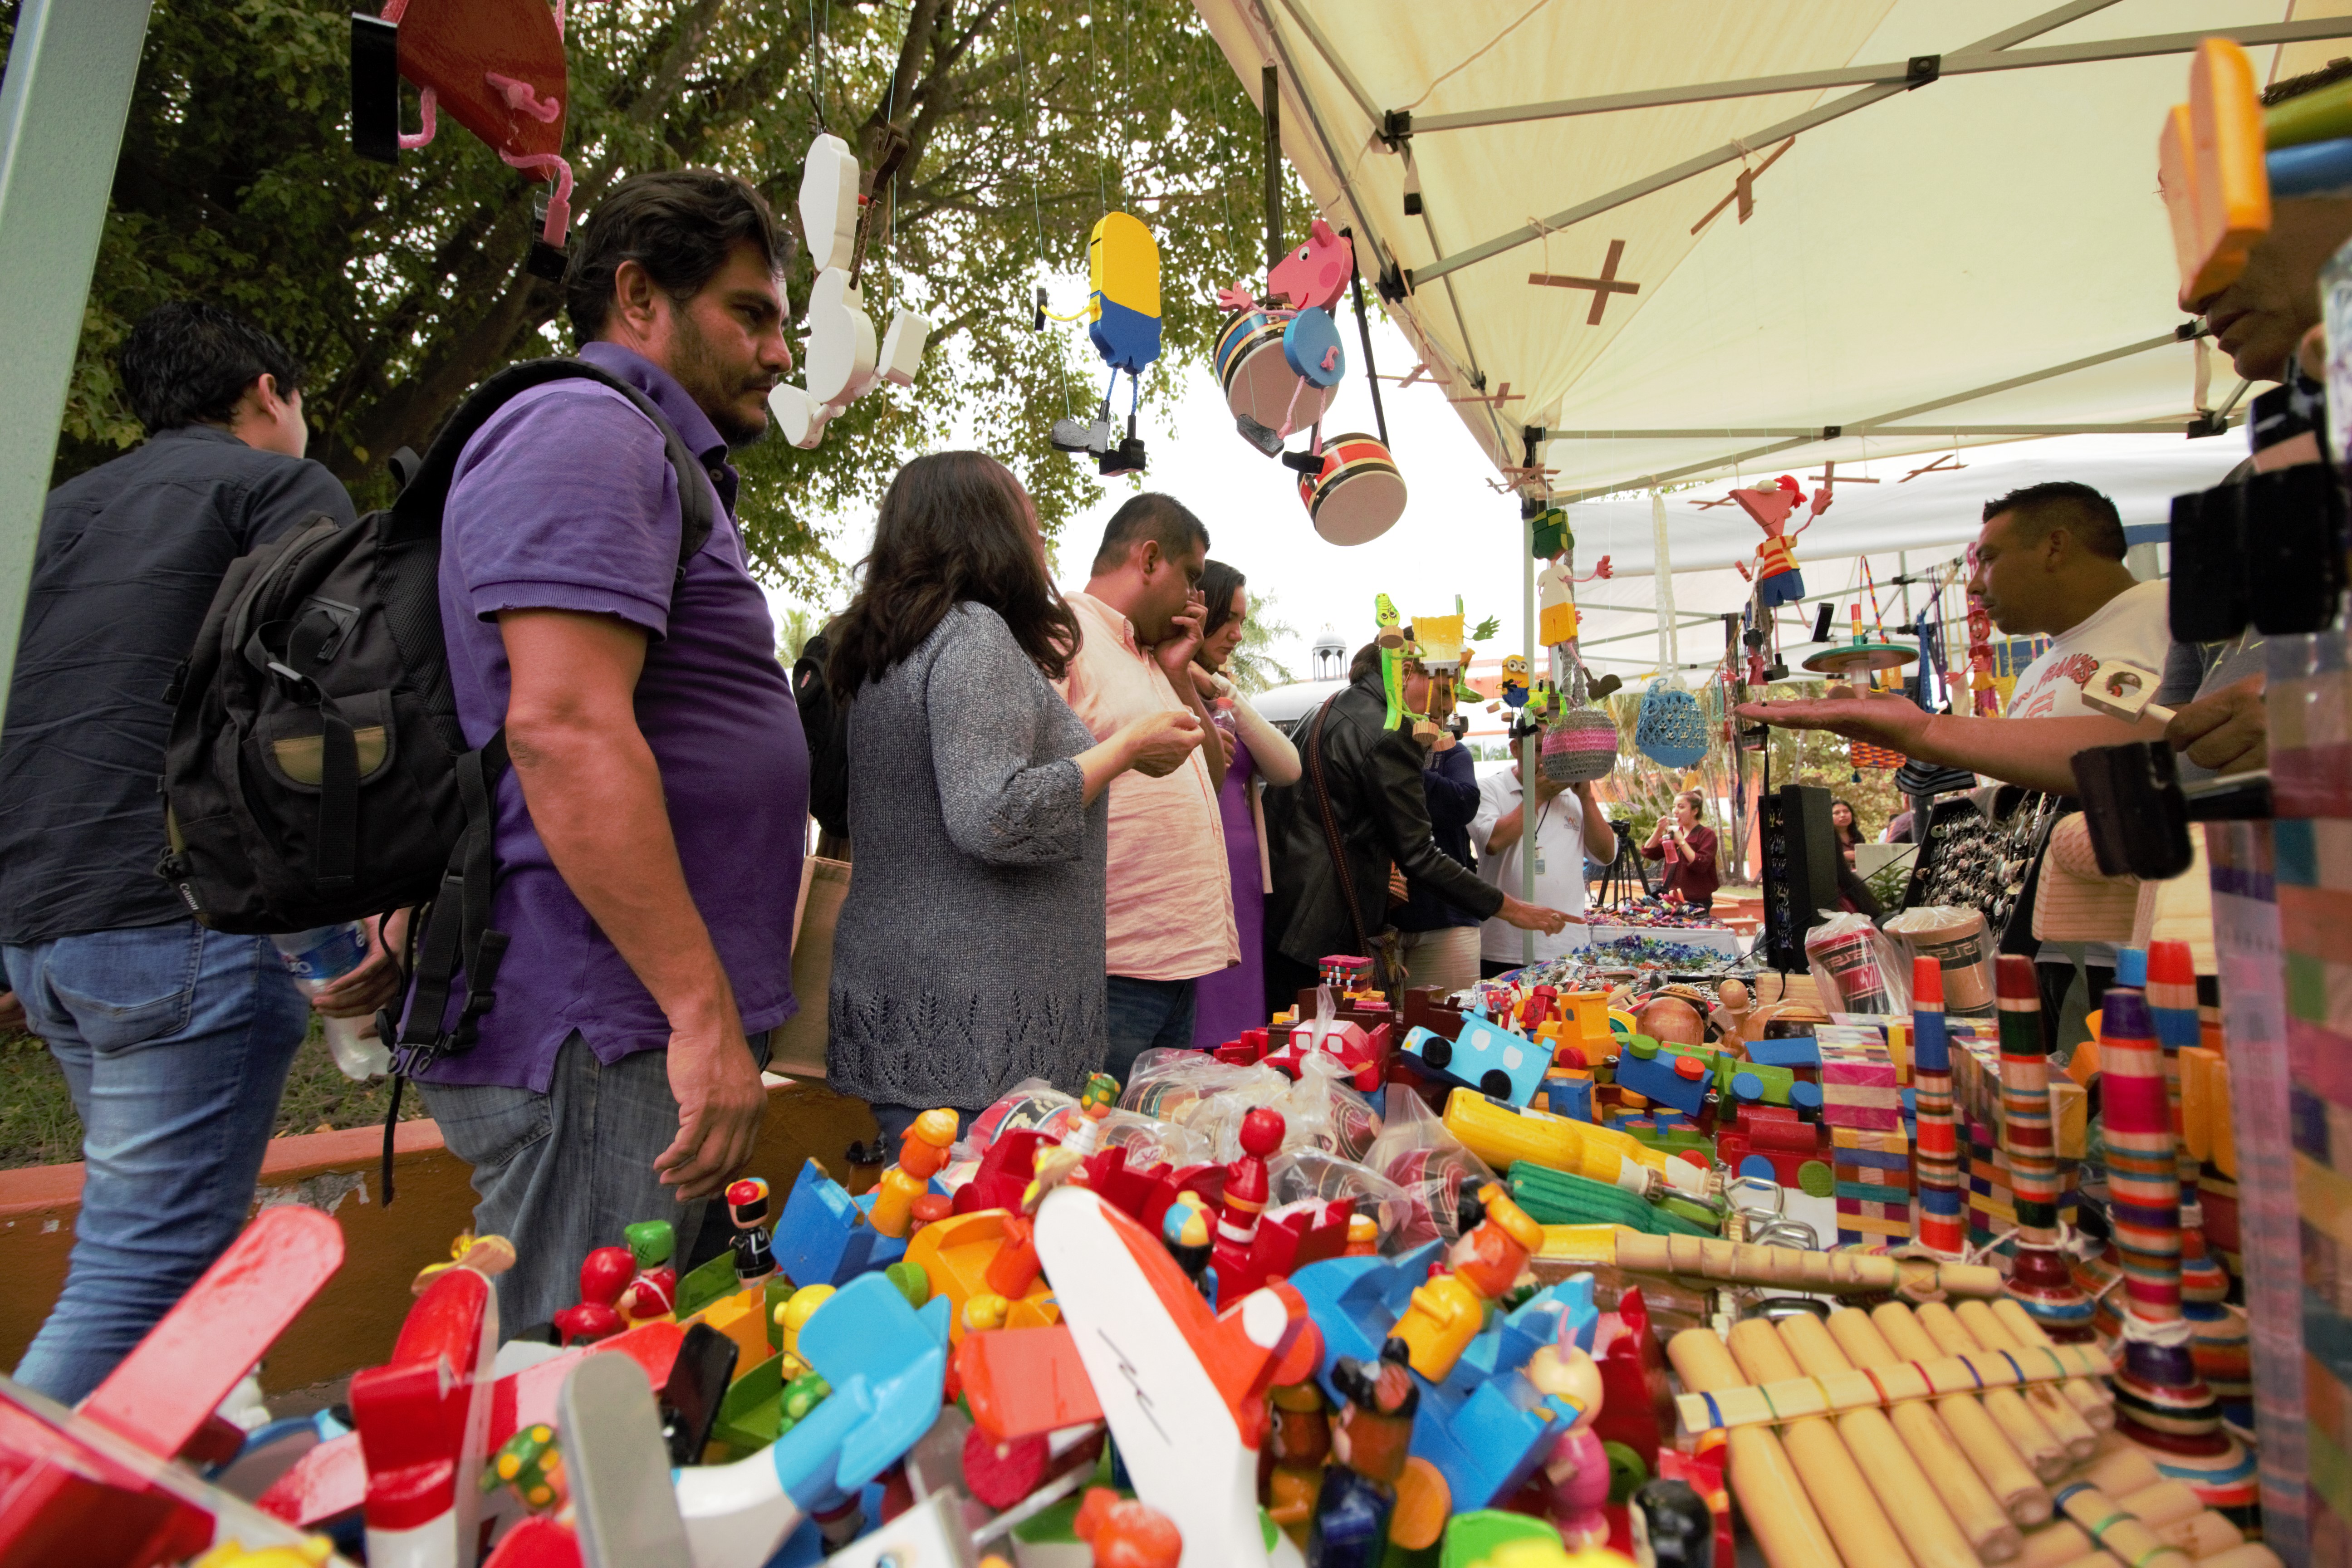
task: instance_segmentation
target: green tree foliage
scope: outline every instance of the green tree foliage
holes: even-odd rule
[[[1297,680],[1298,677],[1271,653],[1273,647],[1280,640],[1297,636],[1296,628],[1272,614],[1276,595],[1249,593],[1240,641],[1227,662],[1226,672],[1238,690],[1247,696]]]
[[[1202,361],[1220,323],[1213,290],[1262,273],[1256,111],[1186,0],[582,0],[568,10],[572,97],[566,136],[581,218],[629,171],[703,164],[745,175],[792,225],[804,149],[821,128],[849,140],[873,184],[860,278],[877,321],[904,302],[938,323],[917,385],[864,397],[807,453],[772,440],[744,453],[746,534],[761,574],[815,594],[839,573],[826,548],[826,521],[868,504],[904,458],[952,442],[983,447],[1008,460],[1028,483],[1049,535],[1099,492],[1094,472],[1048,447],[1051,420],[1100,396],[1099,363],[1076,326],[1033,331],[1034,288],[1054,274],[1053,309],[1081,307],[1087,233],[1107,207],[1139,212],[1161,247],[1166,354],[1149,382],[1164,395],[1170,367]],[[61,433],[58,479],[104,461],[141,437],[115,378],[111,356],[139,312],[174,295],[205,294],[250,313],[308,361],[314,453],[370,504],[384,500],[383,459],[404,444],[420,448],[462,393],[507,362],[571,347],[555,288],[522,271],[538,185],[446,119],[437,141],[387,170],[350,152],[347,0],[156,0]],[[812,279],[804,254],[786,274],[795,320]],[[1307,209],[1294,184],[1290,227],[1303,229]]]

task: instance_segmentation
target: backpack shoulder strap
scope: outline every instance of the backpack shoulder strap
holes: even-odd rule
[[[680,571],[708,540],[714,525],[711,489],[700,464],[669,420],[646,394],[600,367],[576,358],[557,356],[519,363],[496,373],[470,394],[440,427],[422,462],[394,501],[393,510],[402,532],[437,534],[457,462],[467,444],[509,402],[524,391],[558,380],[591,381],[623,394],[663,437],[667,458],[677,477],[681,507]]]

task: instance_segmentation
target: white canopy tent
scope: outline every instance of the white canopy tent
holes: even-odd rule
[[[2153,167],[2161,113],[2186,94],[2186,52],[2199,37],[2228,32],[2283,75],[2346,51],[2352,0],[1969,0],[1656,1],[1633,7],[1601,0],[1195,0],[1198,8],[1254,96],[1268,65],[1279,72],[1282,148],[1326,216],[1354,229],[1366,277],[1380,271],[1404,332],[1454,399],[1460,413],[1500,469],[1538,456],[1553,495],[1572,500],[1641,486],[1866,460],[2065,431],[2182,430],[2192,414],[2192,365]],[[2218,363],[2207,407],[2226,402],[2237,379]]]

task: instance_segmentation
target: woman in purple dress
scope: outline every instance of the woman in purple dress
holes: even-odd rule
[[[1297,753],[1289,740],[1255,710],[1221,672],[1241,640],[1248,608],[1245,578],[1229,563],[1206,561],[1199,584],[1207,611],[1202,640],[1192,668],[1193,678],[1234,752],[1219,795],[1233,889],[1239,963],[1197,981],[1193,1047],[1205,1049],[1236,1038],[1244,1030],[1267,1023],[1264,993],[1264,899],[1270,887],[1264,846],[1260,783],[1279,787],[1297,782],[1302,769]]]

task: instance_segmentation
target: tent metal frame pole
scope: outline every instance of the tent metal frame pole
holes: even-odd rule
[[[1520,741],[1519,776],[1521,784],[1519,859],[1522,902],[1535,903],[1535,865],[1537,847],[1533,841],[1534,827],[1528,812],[1539,763],[1538,743],[1532,726]],[[1531,692],[1536,677],[1536,583],[1533,515],[1521,505],[1523,648]],[[1522,931],[1522,963],[1535,963],[1535,937],[1532,930]]]
[[[2205,334],[2200,322],[2158,336],[1885,414],[1852,425],[1840,426],[1841,437],[1874,434],[1894,422],[2101,364]],[[1636,488],[1648,488],[1669,480],[1822,442],[1824,435],[1819,429],[1804,436],[1666,470],[1568,493],[1558,498],[1564,505]],[[1943,434],[1941,426],[1931,433]]]
[[[1769,146],[1909,89],[1904,85],[1864,88],[1570,208],[1417,268],[1405,270],[1407,289],[1574,225],[1706,171],[1744,157],[1751,149]],[[1954,52],[1968,55],[1997,51],[2115,5],[2116,0],[2072,0],[2067,4]]]
[[[1823,443],[1855,435],[1884,436],[2040,437],[2074,435],[2139,434],[2179,436],[2190,418],[2184,415],[2164,422],[2055,424],[1772,427],[1727,427],[1672,429],[1580,430],[1546,429],[1546,440],[1694,440],[1717,438],[1810,437]],[[2242,425],[2245,416],[2234,413],[2229,417],[2231,428]]]
[[[1314,133],[1355,220],[1356,230],[1373,249],[1376,273],[1402,264],[1392,257],[1382,258],[1378,236],[1336,150],[1336,145],[1297,70],[1297,64],[1265,0],[1258,0],[1255,9],[1286,76],[1297,94],[1298,105]],[[1457,300],[1449,289],[1465,353],[1469,356],[1473,382],[1483,384],[1485,378]],[[1493,405],[1484,405],[1496,452],[1507,453],[1512,446]],[[1436,243],[1433,228],[1430,232],[1433,249]]]
[[[0,380],[16,398],[14,416],[0,426],[0,693],[8,686],[86,305],[149,21],[150,0],[24,0],[0,84],[0,276],[10,280],[0,337]]]
[[[1659,89],[1412,118],[1411,132],[1419,134],[1697,102],[1860,86],[1913,87],[1938,78],[2189,53],[2206,37],[2228,38],[2249,47],[2352,37],[2352,16],[2285,23],[2217,28],[2011,50],[1975,50],[1918,59]],[[1932,61],[1934,75],[1922,81],[1922,61]]]

